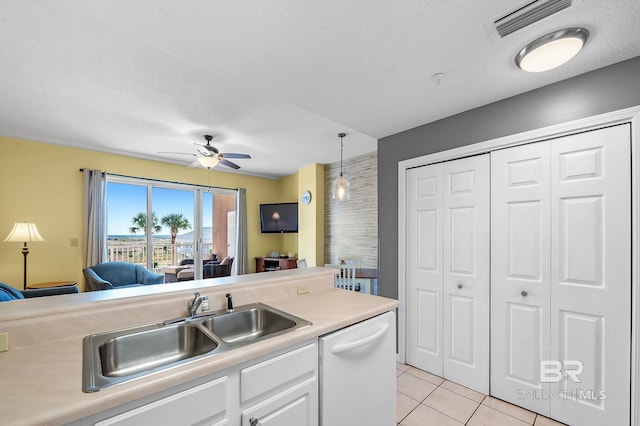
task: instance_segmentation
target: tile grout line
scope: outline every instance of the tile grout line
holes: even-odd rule
[[[468,425],[471,420],[478,410],[486,398],[487,396],[485,395],[482,400],[482,401],[479,402],[478,405],[467,421],[466,420],[465,425]]]
[[[466,396],[445,388],[443,389],[474,402],[478,404],[478,405],[465,423],[465,425],[469,423],[481,405],[517,420],[530,425],[534,426],[537,419],[540,414],[530,411],[535,415],[533,419],[533,423],[529,423],[521,419],[499,409],[489,406],[484,403],[490,395],[483,394],[483,399],[479,402],[476,401]],[[407,415],[402,418],[402,420],[406,419],[419,405],[423,405],[448,417],[456,421],[456,419],[439,410],[424,403],[428,397],[445,383],[447,380],[442,377],[442,382],[438,385],[430,381],[416,375],[410,373],[409,369],[405,370],[400,370],[401,374],[396,376],[396,380],[401,376],[406,373],[415,378],[436,386],[436,388],[432,391],[422,400],[418,401],[418,405],[411,410]],[[517,405],[511,404],[498,398],[492,397],[498,400],[519,408]],[[414,398],[401,392],[396,391],[415,401],[417,401]],[[452,381],[459,386],[464,386]],[[439,378],[439,376],[434,376]]]
[[[484,394],[482,401],[478,402],[472,399],[458,393],[454,391],[442,387],[443,382],[444,384],[447,379],[442,378],[442,382],[438,385],[434,383],[422,378],[412,374],[407,370],[396,377],[396,379],[402,375],[402,374],[406,373],[414,377],[436,386],[436,388],[427,395],[422,401],[418,401],[418,405],[411,410],[407,415],[402,418],[402,420],[406,419],[413,411],[421,405],[423,405],[457,422],[463,424],[456,419],[434,407],[428,405],[424,403],[428,397],[440,388],[456,395],[462,397],[471,401],[474,403],[478,404],[469,418],[464,424],[466,425],[471,419],[475,413],[486,397]],[[400,393],[414,400],[410,396],[398,391]],[[398,424],[402,424],[401,420]]]

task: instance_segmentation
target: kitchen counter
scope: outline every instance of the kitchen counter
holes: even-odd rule
[[[255,358],[322,335],[396,308],[399,304],[396,300],[362,294],[333,288],[333,272],[325,268],[308,268],[247,276],[195,281],[190,284],[190,288],[176,287],[157,295],[132,292],[96,301],[90,296],[67,298],[67,308],[63,310],[61,296],[56,296],[49,309],[41,302],[31,311],[31,305],[24,304],[24,315],[19,316],[12,305],[6,322],[0,304],[0,331],[10,331],[10,351],[0,353],[0,418],[3,424],[64,424],[239,364]],[[124,327],[156,322],[184,314],[186,302],[194,290],[209,296],[212,310],[222,308],[225,302],[224,293],[231,292],[236,306],[259,301],[312,322],[312,326],[203,359],[195,360],[184,365],[92,393],[85,393],[81,391],[82,359],[82,340],[85,335]],[[311,292],[297,295],[300,283]],[[97,293],[120,292],[116,290]]]

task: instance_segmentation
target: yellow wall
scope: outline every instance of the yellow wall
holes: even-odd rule
[[[5,239],[15,222],[27,221],[36,223],[45,241],[31,243],[28,258],[28,283],[63,280],[72,280],[82,283],[82,248],[83,180],[79,168],[101,169],[110,173],[229,188],[245,187],[247,193],[248,252],[250,271],[255,272],[254,256],[262,256],[273,249],[285,251],[294,246],[281,242],[282,236],[260,233],[259,204],[295,200],[291,190],[295,176],[281,181],[207,170],[106,153],[4,137],[0,137],[0,239]],[[22,264],[21,243],[0,242],[0,281],[21,288],[22,284]],[[79,239],[79,247],[70,247],[70,239]]]
[[[298,174],[298,195],[307,190],[311,192],[312,198],[310,205],[299,204],[299,227],[298,240],[299,258],[305,258],[308,266],[323,266],[324,262],[324,169],[322,165],[316,164],[312,164],[299,169]]]
[[[281,196],[282,202],[294,202],[298,201],[298,173],[281,178]],[[287,255],[290,253],[297,257],[298,247],[298,233],[282,233],[282,247],[280,252]]]

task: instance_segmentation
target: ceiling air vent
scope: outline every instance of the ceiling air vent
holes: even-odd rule
[[[494,25],[500,37],[504,37],[529,25],[543,19],[569,7],[572,5],[572,0],[536,0],[495,20]]]

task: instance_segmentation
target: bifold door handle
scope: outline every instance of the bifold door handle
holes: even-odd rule
[[[463,288],[463,284],[462,283],[458,283],[457,286],[458,289],[462,289]]]
[[[527,292],[523,290],[522,292],[521,290],[521,295],[522,297],[526,297],[528,294]]]

